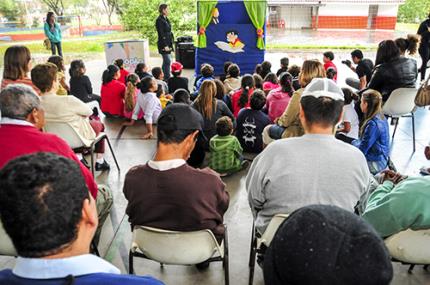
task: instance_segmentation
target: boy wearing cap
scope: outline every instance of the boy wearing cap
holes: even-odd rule
[[[188,91],[189,93],[188,82],[189,82],[187,78],[179,76],[182,74],[183,66],[180,62],[173,62],[171,65],[171,72],[173,76],[169,78],[167,82],[168,86],[169,93],[172,94],[178,89],[184,89]]]
[[[229,196],[225,189],[225,185],[216,173],[209,169],[195,169],[186,163],[195,145],[198,135],[202,132],[203,122],[202,115],[188,105],[179,103],[167,106],[162,112],[158,120],[157,134],[158,140],[156,153],[153,159],[144,165],[138,165],[129,170],[125,179],[123,191],[126,198],[129,202],[126,210],[131,226],[142,225],[168,230],[183,231],[192,231],[206,229],[210,229],[220,241],[224,233],[223,216],[228,207],[229,201]]]
[[[303,206],[311,204],[324,204],[335,205],[352,212],[359,201],[364,200],[372,180],[364,155],[352,146],[336,140],[334,136],[334,129],[342,117],[343,99],[343,92],[332,80],[316,78],[304,90],[300,103],[300,120],[305,130],[305,136],[279,140],[267,147],[253,162],[246,179],[246,185],[250,206],[254,216],[257,230],[263,233],[274,214],[283,213],[289,213]]]

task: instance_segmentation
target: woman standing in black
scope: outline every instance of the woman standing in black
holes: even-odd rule
[[[173,50],[173,43],[174,37],[172,31],[170,22],[167,17],[169,12],[167,4],[161,4],[159,7],[159,12],[160,14],[156,21],[156,27],[158,36],[158,40],[157,44],[159,53],[162,55],[163,59],[162,69],[164,74],[164,79],[167,80],[170,76],[171,54]]]
[[[420,24],[417,34],[421,35],[421,42],[418,50],[422,60],[422,64],[420,70],[419,69],[421,76],[421,81],[425,79],[426,70],[427,68],[427,64],[430,58],[430,14],[429,12],[428,18]]]

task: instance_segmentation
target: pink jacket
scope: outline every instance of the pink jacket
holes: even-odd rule
[[[289,94],[289,93],[282,92],[282,88],[280,86],[279,88],[272,90],[268,95],[266,101],[266,108],[268,111],[269,118],[270,118],[272,122],[274,122],[276,118],[280,117],[283,114],[287,107],[289,103],[291,98]]]

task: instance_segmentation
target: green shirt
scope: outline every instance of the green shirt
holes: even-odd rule
[[[363,216],[363,218],[373,225],[381,237],[387,237],[407,229],[417,230],[430,228],[430,177],[410,177],[396,185],[389,181],[386,181],[377,188],[369,197]]]
[[[57,23],[54,24],[54,28],[52,31],[48,23],[45,22],[44,27],[44,32],[47,38],[53,43],[57,43],[61,42],[62,38],[61,29],[59,24]]]
[[[215,135],[210,141],[210,149],[211,155],[210,160],[209,167],[216,171],[220,173],[229,173],[234,172],[240,170],[242,161],[241,158],[243,150],[238,140],[235,136],[230,135],[226,136],[221,136]]]

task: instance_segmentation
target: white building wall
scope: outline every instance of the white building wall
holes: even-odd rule
[[[347,4],[349,5],[343,4],[327,4],[325,5],[320,7],[319,10],[319,15],[322,16],[368,16],[369,5],[367,4]]]
[[[379,5],[378,12],[378,16],[383,16],[396,17],[398,12],[398,5]]]

